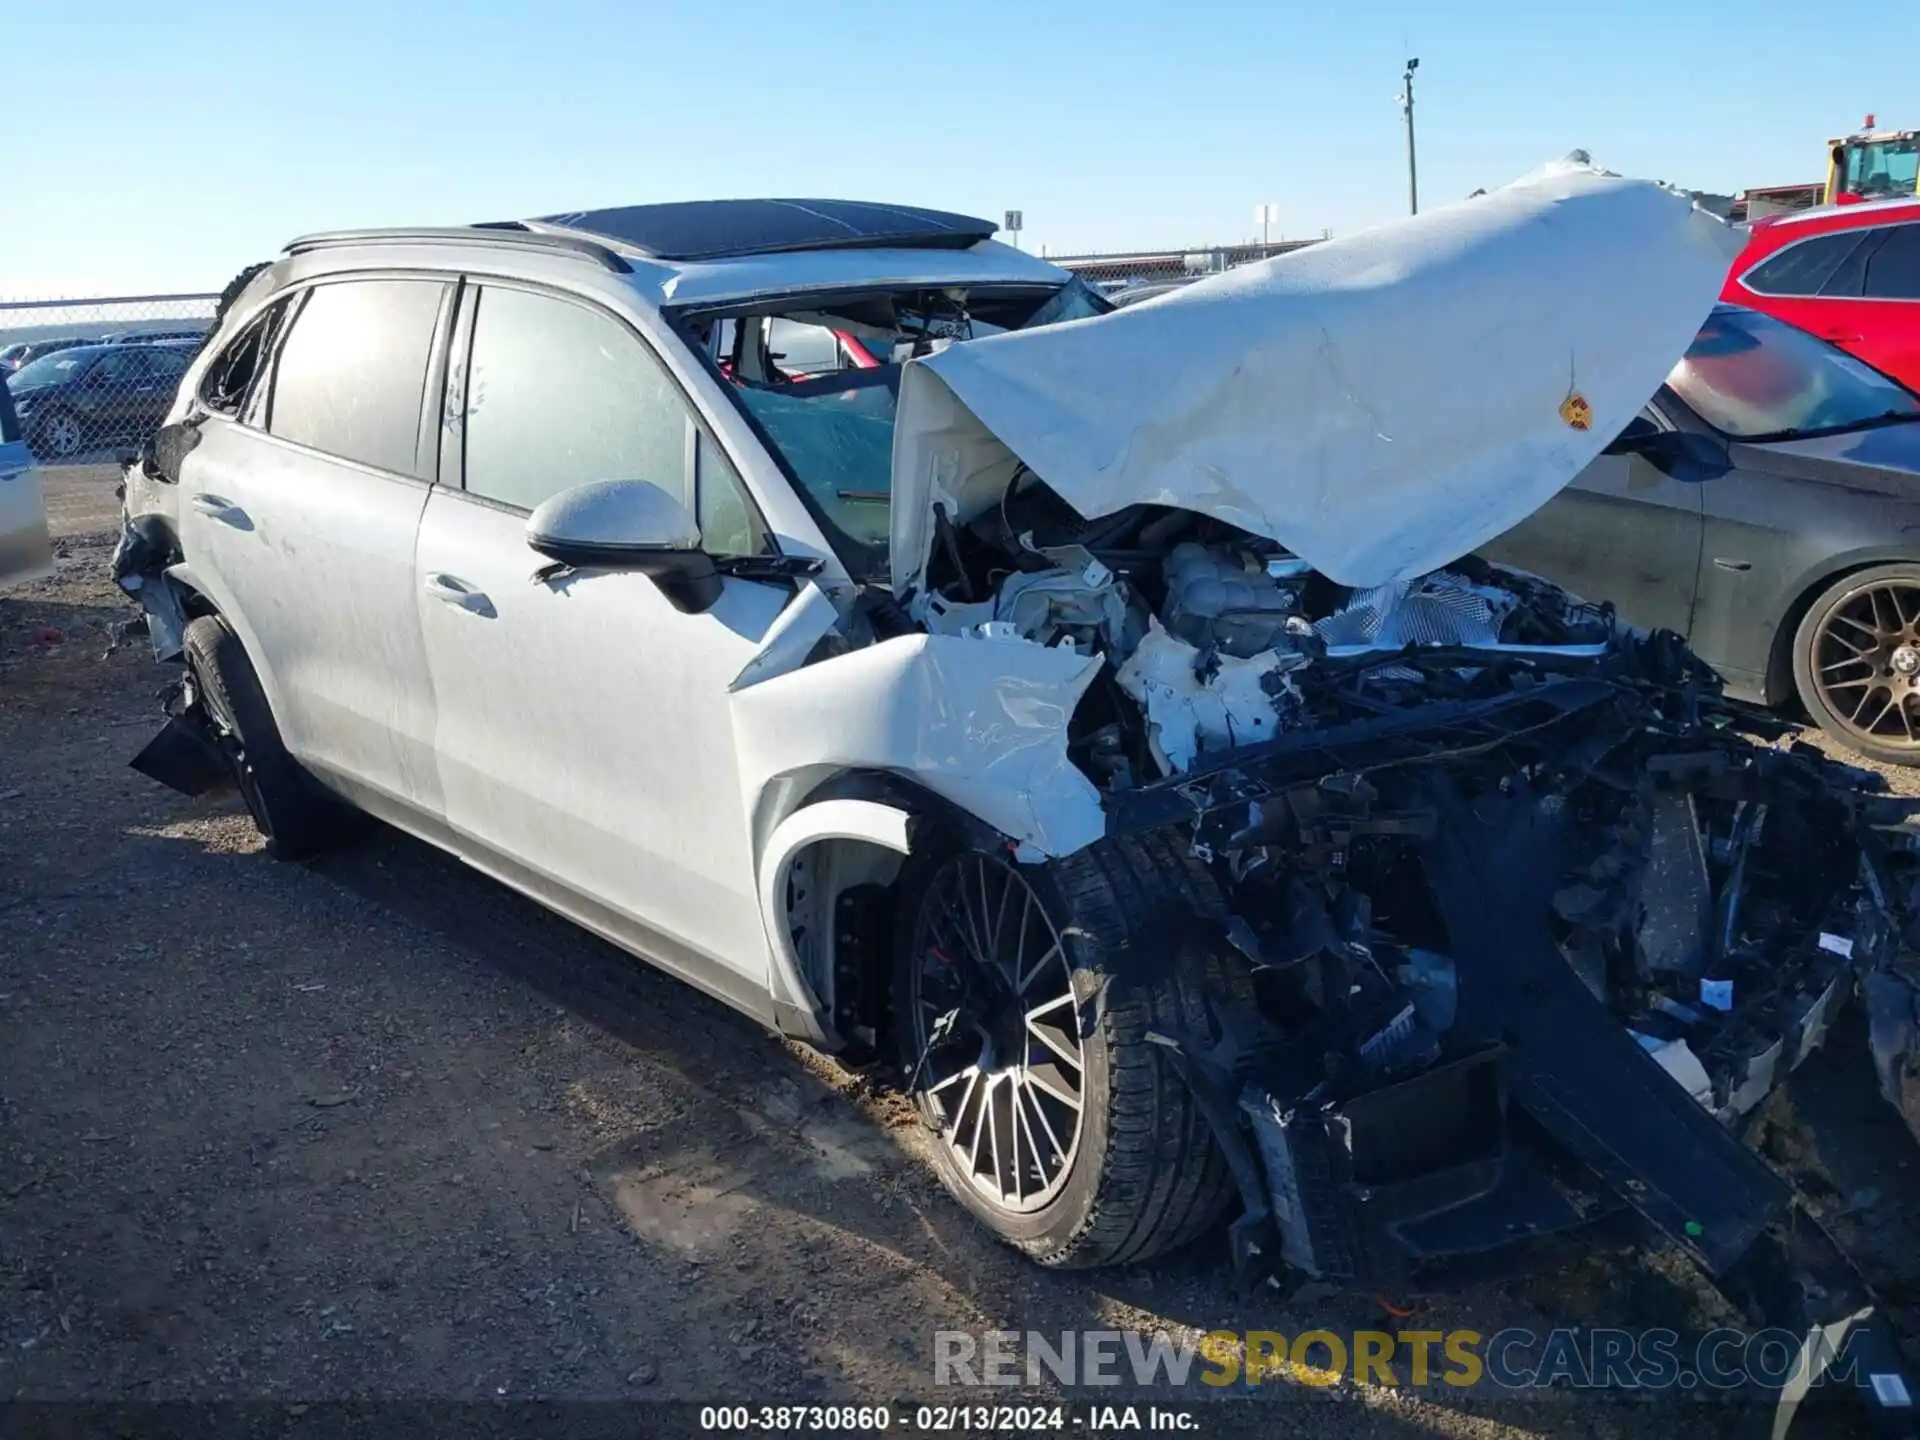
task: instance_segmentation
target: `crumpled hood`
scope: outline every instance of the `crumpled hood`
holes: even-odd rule
[[[919,582],[932,541],[935,503],[961,522],[996,504],[1021,461],[1089,519],[1141,502],[1193,509],[1277,541],[1340,584],[1371,587],[1431,571],[1473,550],[1536,511],[1596,456],[1658,388],[1708,315],[1740,246],[1739,233],[1674,190],[1567,160],[1480,197],[1244,267],[1104,316],[959,343],[904,367],[894,441],[893,578],[899,592]]]

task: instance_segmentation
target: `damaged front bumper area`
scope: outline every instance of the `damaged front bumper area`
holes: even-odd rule
[[[1315,662],[1290,676],[1308,721],[1264,743],[1202,754],[1186,772],[1107,796],[1111,835],[1181,829],[1227,890],[1229,921],[1196,917],[1253,967],[1256,1004],[1220,1000],[1211,1035],[1157,1035],[1206,1104],[1232,1155],[1248,1210],[1232,1231],[1237,1265],[1249,1275],[1378,1290],[1411,1285],[1542,1237],[1600,1227],[1676,1245],[1764,1322],[1806,1328],[1810,1292],[1836,1315],[1871,1307],[1865,1282],[1736,1129],[1819,1043],[1841,1006],[1863,996],[1881,1088],[1920,1137],[1915,839],[1920,802],[1890,797],[1879,779],[1784,738],[1785,725],[1719,699],[1717,683],[1673,637],[1618,634],[1597,656],[1501,655],[1430,645]]]

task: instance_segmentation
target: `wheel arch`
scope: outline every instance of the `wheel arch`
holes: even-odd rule
[[[984,848],[1016,849],[1016,842],[968,811],[910,778],[884,771],[849,769],[825,776],[785,777],[763,793],[763,803],[777,812],[756,817],[757,851],[755,889],[772,954],[776,1006],[783,1032],[832,1052],[872,1053],[880,1044],[887,1026],[892,924],[900,874],[908,857],[950,836]]]

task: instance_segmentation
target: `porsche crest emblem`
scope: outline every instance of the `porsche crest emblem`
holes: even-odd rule
[[[1583,395],[1576,391],[1569,394],[1559,407],[1559,415],[1569,427],[1577,431],[1586,431],[1592,429],[1593,417],[1590,404]]]

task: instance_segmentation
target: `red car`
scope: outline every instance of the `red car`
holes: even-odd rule
[[[1750,227],[1751,238],[1723,288],[1722,300],[1762,310],[1831,342],[1913,389],[1920,389],[1920,199],[1902,198],[1831,206],[1755,220]]]

